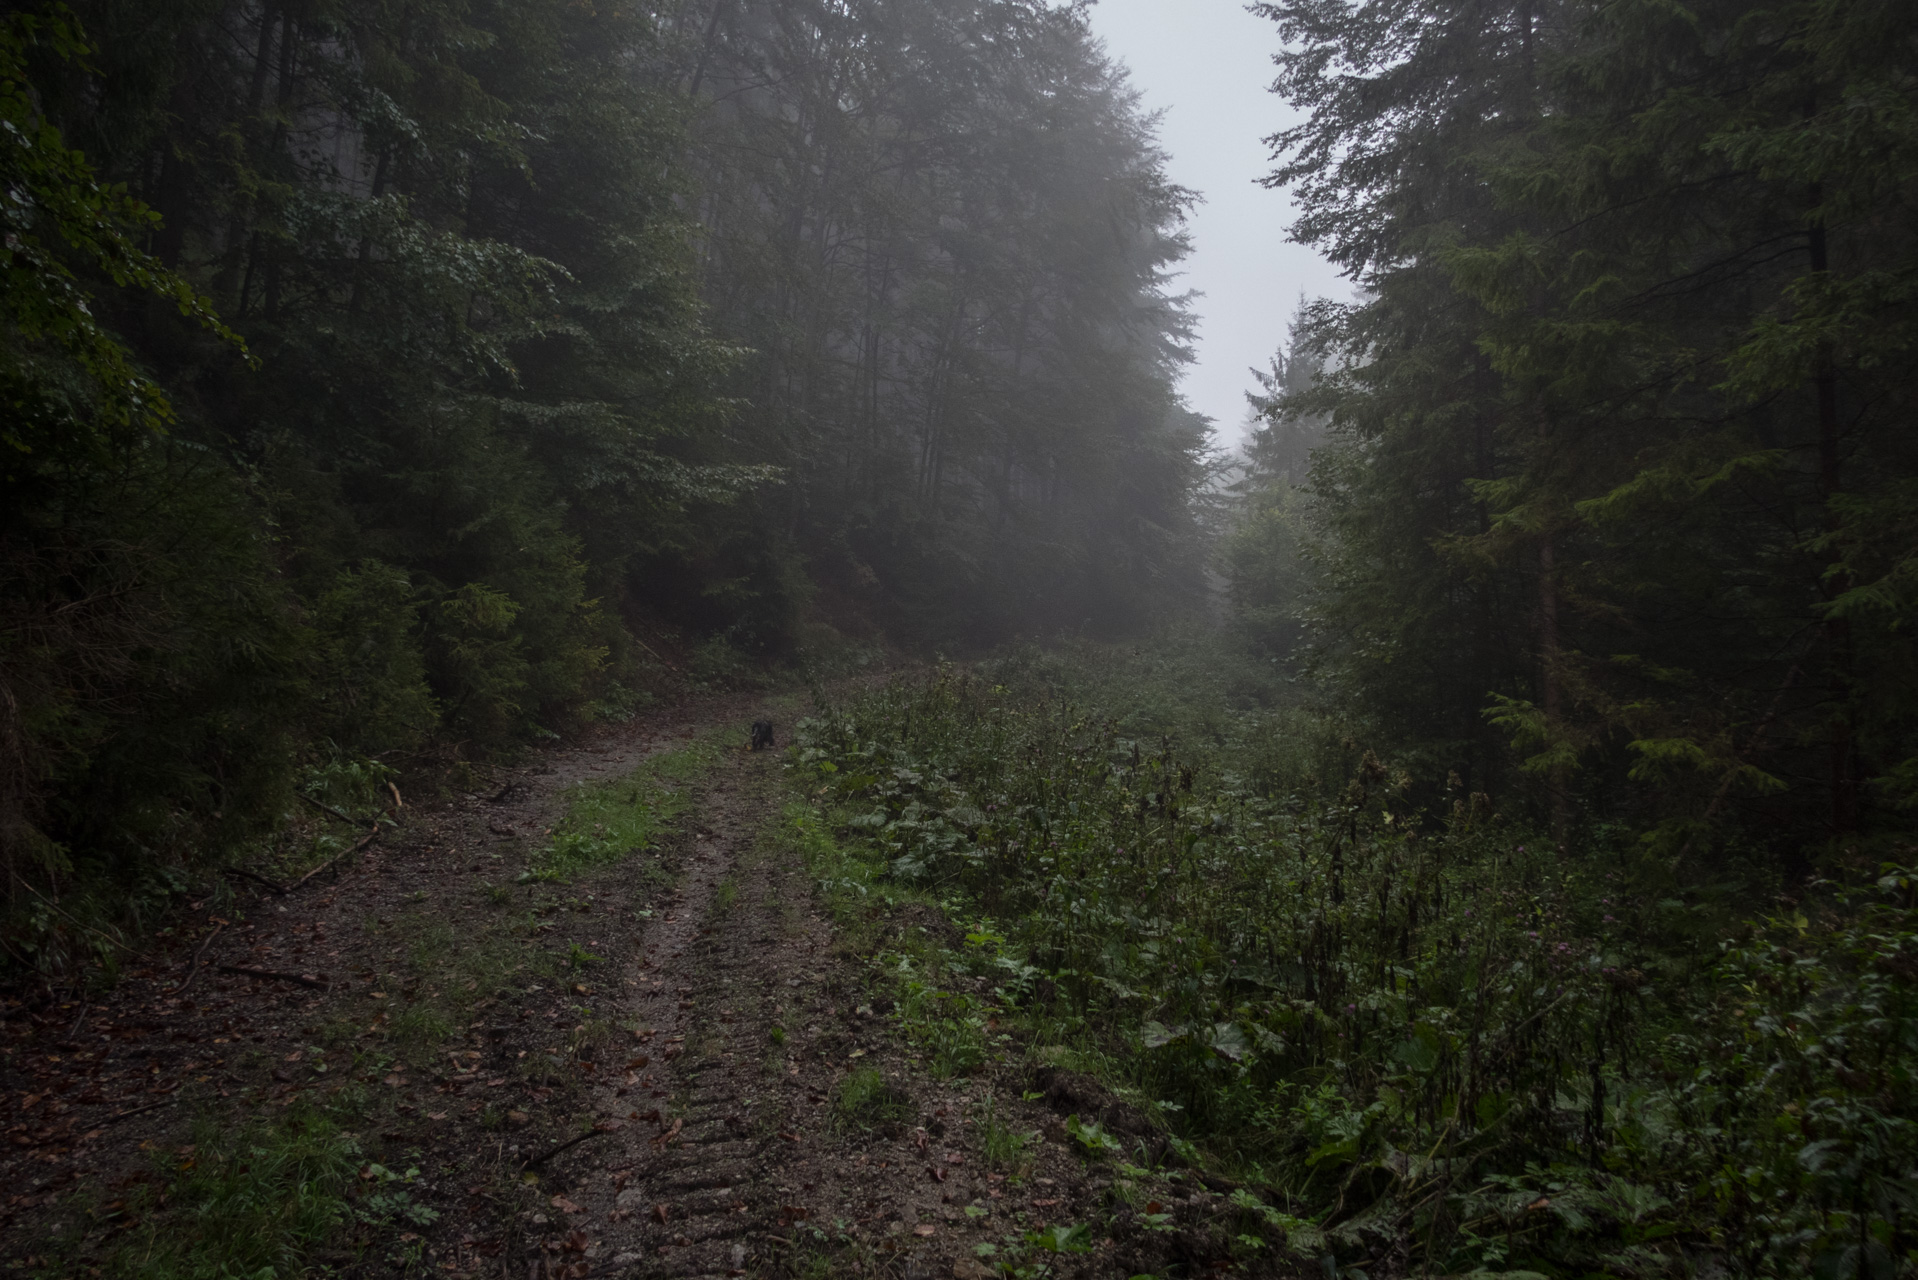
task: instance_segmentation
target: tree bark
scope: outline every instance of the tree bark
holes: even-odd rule
[[[1540,538],[1538,554],[1539,582],[1539,651],[1541,703],[1546,722],[1549,748],[1555,749],[1563,727],[1560,635],[1555,574],[1555,552],[1551,533],[1544,533]],[[1562,762],[1555,762],[1548,772],[1548,783],[1552,839],[1562,852],[1568,839],[1570,820],[1568,790],[1568,770]]]
[[[1834,836],[1848,832],[1856,827],[1856,781],[1852,758],[1854,749],[1849,707],[1853,655],[1850,622],[1842,617],[1828,617],[1825,622],[1830,664],[1829,697],[1833,711],[1827,725],[1829,824]],[[1813,375],[1820,466],[1818,491],[1825,507],[1825,529],[1834,533],[1841,524],[1832,502],[1841,489],[1841,425],[1838,407],[1835,357],[1828,343],[1820,343]],[[1815,213],[1808,229],[1808,250],[1812,272],[1822,274],[1828,271],[1828,246],[1823,220]],[[1840,553],[1835,547],[1823,590],[1827,603],[1843,594],[1851,586],[1849,577],[1839,569]],[[1816,185],[1810,192],[1814,212],[1823,198]]]

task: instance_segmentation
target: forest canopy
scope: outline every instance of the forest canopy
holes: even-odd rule
[[[1802,872],[1823,845],[1901,829],[1918,794],[1912,657],[1914,305],[1918,132],[1912,111],[1918,32],[1902,3],[1359,3],[1256,4],[1283,43],[1275,89],[1302,113],[1273,138],[1272,186],[1292,190],[1301,212],[1292,235],[1328,255],[1360,287],[1356,301],[1311,305],[1259,403],[1247,518],[1226,559],[1242,627],[1257,641],[1303,627],[1319,672],[1429,776],[1455,771],[1477,791],[1527,794],[1559,839],[1608,823],[1647,833],[1671,856],[1752,841]]]
[[[1169,284],[1190,196],[1167,181],[1148,118],[1075,9],[1034,2],[576,4],[557,0],[171,0],[14,6],[0,35],[6,121],[5,493],[0,535],[0,848],[14,889],[84,871],[134,879],[239,843],[274,823],[296,772],[343,761],[484,757],[631,703],[662,668],[719,676],[797,657],[813,635],[968,646],[1042,628],[1118,633],[1189,595],[1201,555],[1191,501],[1204,473],[1205,424],[1175,394],[1189,319]]]
[[[1250,439],[1231,453],[1180,395],[1199,305],[1178,283],[1195,203],[1079,0],[0,0],[0,1055],[20,1213],[45,1215],[22,1274],[311,1274],[386,1264],[394,1273],[603,1275],[661,1265],[754,1274],[1257,1275],[1918,1277],[1918,885],[1909,826],[1918,801],[1918,25],[1905,0],[1256,0],[1276,54],[1269,185],[1295,202],[1288,234],[1346,273],[1348,298],[1271,300],[1284,345],[1250,383]]]
[[[1912,27],[1896,4],[1263,3],[1294,124],[1266,141],[1300,213],[1289,232],[1348,273],[1352,301],[1305,300],[1250,399],[1258,429],[1230,462],[1177,390],[1196,320],[1176,281],[1195,195],[1170,180],[1151,118],[1079,7],[1031,0],[699,0],[581,5],[554,0],[174,0],[13,5],[4,20],[6,381],[0,555],[0,843],[15,907],[62,882],[149,886],[274,830],[300,780],[500,757],[633,708],[662,688],[750,680],[861,645],[979,652],[1019,636],[1128,639],[1225,620],[1219,643],[1292,681],[1248,688],[1246,705],[1311,702],[1406,768],[1427,805],[1453,780],[1542,825],[1556,845],[1640,837],[1679,867],[1733,851],[1788,879],[1897,831],[1918,798],[1918,685],[1913,682],[1913,165]]]

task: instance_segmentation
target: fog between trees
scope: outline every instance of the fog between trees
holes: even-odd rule
[[[190,0],[129,4],[13,5],[5,35],[6,413],[0,554],[0,840],[16,909],[80,883],[150,889],[271,829],[296,777],[373,760],[398,770],[513,751],[682,681],[725,682],[871,645],[974,651],[1023,635],[1131,639],[1214,613],[1207,573],[1225,582],[1223,645],[1297,678],[1282,696],[1330,708],[1436,796],[1449,774],[1574,843],[1596,829],[1646,834],[1675,859],[1739,848],[1792,873],[1898,832],[1918,786],[1911,652],[1912,22],[1897,4],[1270,4],[1279,93],[1309,114],[1274,140],[1274,176],[1303,202],[1295,234],[1351,273],[1360,301],[1307,304],[1256,403],[1263,422],[1236,483],[1218,487],[1205,424],[1176,394],[1192,313],[1173,282],[1190,194],[1167,182],[1149,123],[1077,9],[1021,0],[580,4],[541,0]],[[1275,341],[1295,300],[1273,299]]]

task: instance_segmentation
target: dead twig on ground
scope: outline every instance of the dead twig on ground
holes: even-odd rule
[[[203,941],[195,953],[187,974],[171,994],[176,996],[184,993],[196,981],[204,955],[214,940],[226,926],[222,920]]]
[[[109,1125],[130,1117],[171,1105],[178,1099],[170,1097],[153,1103],[121,1112],[105,1118],[100,1122],[102,1126]]]
[[[230,876],[240,878],[251,881],[263,886],[279,896],[286,896],[288,892],[287,888],[270,879],[240,868],[228,868],[225,873]]]
[[[299,974],[267,970],[244,966],[221,964],[216,967],[221,972],[257,978],[289,982],[313,989],[325,991],[330,989],[330,983],[326,980]]]
[[[146,963],[153,964],[153,959],[125,941],[79,921],[15,872],[13,878],[43,903],[50,910],[76,928],[120,949]]]
[[[596,1126],[592,1129],[565,1141],[540,1154],[526,1159],[521,1167],[530,1169],[542,1164],[569,1149],[592,1138],[616,1131],[611,1127]]]
[[[343,859],[357,854],[370,845],[380,835],[380,829],[377,825],[355,845],[305,874],[288,886],[288,891],[302,887],[305,883],[321,873],[333,867]]]
[[[310,805],[348,824],[357,826],[357,822],[338,808],[318,800],[295,790],[296,797]]]

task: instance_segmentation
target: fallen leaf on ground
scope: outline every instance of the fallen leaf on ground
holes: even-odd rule
[[[552,1206],[567,1214],[575,1214],[581,1212],[581,1207],[562,1194],[552,1196],[551,1202]]]
[[[913,1234],[924,1237],[930,1237],[936,1233],[936,1227],[930,1224],[921,1224],[913,1228]]]

